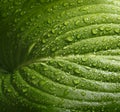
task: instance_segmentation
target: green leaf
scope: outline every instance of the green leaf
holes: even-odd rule
[[[120,1],[118,0],[55,0],[1,0],[0,3],[0,111],[3,112],[74,112],[119,112],[120,110],[120,47]]]

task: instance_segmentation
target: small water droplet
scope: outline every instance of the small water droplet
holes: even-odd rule
[[[59,6],[55,5],[54,4],[53,9],[57,9],[57,7]]]
[[[63,6],[66,7],[70,4],[67,3],[64,3]]]
[[[11,89],[7,89],[7,92],[10,92],[8,93],[12,92]]]
[[[116,19],[120,20],[120,17],[119,17]]]
[[[69,90],[67,89],[66,89],[63,94],[63,96],[67,96],[69,94]]]
[[[66,21],[62,24],[64,24],[66,26],[70,23]]]
[[[22,16],[27,12],[23,11],[19,14]]]
[[[44,45],[46,43],[46,39],[43,39],[42,42]]]
[[[52,8],[50,8],[47,10],[49,13],[53,11]]]
[[[80,83],[78,79],[74,79],[76,80],[73,80],[74,85],[78,85]]]
[[[23,31],[26,29],[23,27],[21,27],[20,30]]]
[[[74,73],[78,73],[76,74],[80,73],[80,70],[78,69],[73,70],[76,72]]]
[[[81,2],[81,0],[77,0],[77,3],[80,4]]]
[[[55,29],[53,29],[50,31],[54,34],[55,33]]]
[[[23,88],[22,91],[24,93],[28,92],[27,91],[27,88]]]
[[[79,25],[80,21],[78,19],[75,23],[75,25]]]
[[[51,18],[50,20],[49,18],[47,21],[48,24],[51,24],[52,22]]]
[[[68,69],[72,69],[72,65],[68,65]]]
[[[120,29],[119,28],[115,28],[114,32],[115,30],[115,33],[119,33],[120,31]]]
[[[102,26],[100,26],[99,30],[103,31],[104,29],[104,27]]]
[[[60,81],[60,77],[57,77],[57,81]]]
[[[64,79],[66,77],[62,76],[61,75],[61,79]]]
[[[109,26],[105,28],[106,31],[110,31],[111,30],[111,26],[110,28]]]
[[[89,18],[88,17],[84,17],[83,19],[85,23],[88,23],[89,22]]]
[[[73,41],[73,37],[71,36],[70,36],[65,39],[69,42],[72,42]]]
[[[84,96],[87,94],[83,91],[82,93],[81,91],[81,95]]]
[[[50,50],[53,52],[57,49],[54,47]]]
[[[32,78],[33,79],[37,78],[33,75]]]
[[[96,35],[98,31],[96,30],[98,29],[92,29],[92,34]]]

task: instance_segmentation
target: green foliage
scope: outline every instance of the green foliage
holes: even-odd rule
[[[0,0],[0,112],[120,112],[120,42],[120,0]]]

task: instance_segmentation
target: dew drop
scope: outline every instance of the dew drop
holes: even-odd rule
[[[46,39],[43,39],[42,42],[44,45],[46,43]]]
[[[22,16],[27,12],[23,11],[19,14]]]
[[[73,41],[73,37],[70,36],[65,39],[69,42],[72,42]]]
[[[8,93],[12,92],[11,89],[7,89],[7,92],[10,92]]]
[[[57,81],[60,81],[60,77],[59,78],[58,76]]]
[[[69,94],[69,90],[67,89],[66,89],[63,94],[63,96],[67,96]]]
[[[63,67],[63,63],[59,62],[58,61],[58,65],[61,67]]]
[[[80,83],[79,80],[75,79],[76,80],[73,80],[74,85],[78,85]]]
[[[85,23],[88,23],[89,22],[89,18],[88,17],[84,17],[83,19]]]
[[[78,0],[77,3],[80,4],[81,2],[81,0]]]
[[[55,33],[55,29],[53,29],[50,31],[54,34]]]
[[[61,75],[61,79],[64,79],[66,77],[62,76]]]
[[[68,69],[72,69],[72,65],[68,65]]]
[[[97,33],[97,29],[92,29],[92,34],[96,35]]]
[[[56,51],[56,48],[54,46],[51,50],[52,52]]]
[[[84,56],[81,60],[83,61],[81,62],[86,62],[87,60],[86,56],[85,58]]]
[[[79,25],[80,21],[78,19],[75,23],[75,25]]]
[[[84,96],[87,94],[85,92],[81,92],[81,95]]]
[[[24,93],[28,92],[27,91],[27,88],[23,88],[22,91]]]
[[[21,27],[20,30],[23,31],[26,29],[23,27]]]
[[[115,30],[115,33],[119,33],[120,31],[120,29],[119,28],[115,28],[114,32]]]
[[[104,27],[102,26],[98,29],[102,31],[104,30]]]
[[[75,69],[75,73],[79,74],[80,73],[79,69]]]
[[[53,11],[52,8],[50,8],[47,10],[49,13]]]
[[[64,3],[63,6],[66,7],[70,4],[67,3]]]
[[[66,26],[70,23],[66,21],[62,24],[64,24]]]
[[[105,29],[106,31],[110,31],[111,29],[111,27],[106,27]]]

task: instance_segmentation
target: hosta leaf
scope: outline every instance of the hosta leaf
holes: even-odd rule
[[[74,112],[119,112],[120,110],[120,47],[120,0],[28,0],[0,0],[0,70],[0,111],[3,112]]]

